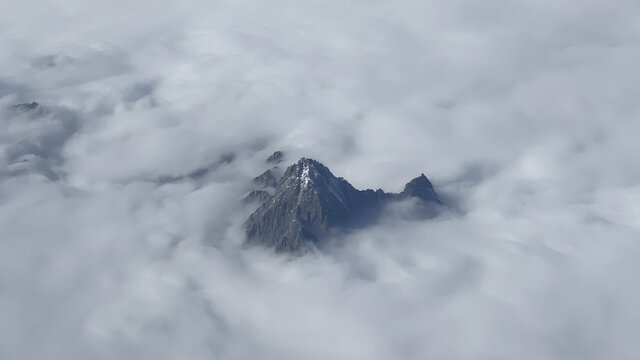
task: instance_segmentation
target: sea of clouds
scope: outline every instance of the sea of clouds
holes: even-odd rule
[[[190,359],[407,359],[619,359],[640,359],[640,67],[640,4],[634,0],[473,1],[363,0],[104,1],[68,0],[56,2],[2,0],[0,8],[0,359]],[[424,171],[452,210],[431,221],[411,221],[392,216],[367,229],[349,234],[327,253],[288,259],[261,248],[244,248],[242,224],[252,209],[240,204],[251,178],[268,168],[264,161],[274,150],[286,151],[288,165],[303,156],[316,158],[357,187],[399,192],[407,181]],[[34,101],[41,105],[30,111],[13,106]]]

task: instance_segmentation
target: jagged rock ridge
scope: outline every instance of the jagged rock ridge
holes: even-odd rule
[[[14,109],[20,111],[28,111],[33,110],[39,107],[39,105],[37,102],[33,101],[30,103],[25,103],[17,104],[13,106]]]
[[[334,176],[326,166],[312,159],[302,158],[295,164],[289,167],[278,182],[273,196],[255,191],[247,197],[263,201],[262,205],[251,215],[245,224],[248,244],[260,244],[273,248],[278,252],[286,252],[299,253],[304,252],[318,245],[332,232],[363,226],[375,221],[387,203],[410,198],[414,198],[426,207],[441,204],[430,182],[424,174],[408,183],[401,194],[386,193],[381,190],[358,190],[343,178]],[[253,181],[260,183],[261,175]]]
[[[253,179],[253,184],[261,188],[267,188],[271,187],[275,188],[277,185],[277,180],[271,171],[272,170],[267,170],[262,174]]]

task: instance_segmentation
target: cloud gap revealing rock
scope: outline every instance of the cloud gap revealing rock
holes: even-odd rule
[[[410,181],[401,193],[387,193],[382,190],[358,190],[343,178],[334,176],[328,168],[316,160],[303,158],[288,168],[276,184],[268,171],[254,179],[253,183],[261,188],[249,193],[245,200],[262,202],[260,206],[245,223],[247,243],[272,248],[277,252],[302,254],[320,246],[332,234],[373,224],[381,215],[385,206],[394,202],[411,201],[415,204],[414,210],[416,217],[427,218],[435,216],[443,205],[427,177],[423,174]],[[269,193],[265,188],[274,191]]]

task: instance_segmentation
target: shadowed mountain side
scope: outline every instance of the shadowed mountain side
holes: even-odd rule
[[[442,205],[431,184],[424,174],[408,183],[401,194],[390,194],[380,190],[358,190],[343,178],[335,177],[327,167],[312,159],[302,158],[295,164],[289,167],[278,183],[273,197],[255,196],[255,200],[264,200],[262,204],[249,218],[245,224],[248,244],[260,244],[274,249],[278,252],[303,253],[317,246],[332,232],[367,226],[377,221],[387,203],[411,199],[416,202],[416,210],[426,216],[435,216],[434,205]]]
[[[268,192],[264,190],[254,190],[250,192],[243,198],[243,202],[248,204],[249,203],[255,203],[253,202],[263,203],[272,198],[272,195]]]
[[[262,174],[253,179],[253,184],[259,187],[260,188],[268,188],[270,187],[275,188],[277,185],[277,181],[271,170],[267,170]]]

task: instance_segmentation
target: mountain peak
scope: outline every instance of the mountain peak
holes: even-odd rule
[[[424,173],[421,173],[421,175],[411,180],[405,187],[410,186],[431,186],[431,184],[427,177],[426,177]]]
[[[290,168],[294,168],[307,169],[307,171],[311,169],[312,169],[316,172],[328,173],[330,174],[331,173],[329,169],[321,163],[313,159],[309,158],[301,158],[297,163],[289,167]]]
[[[424,174],[425,173],[421,173],[421,175],[413,179],[405,185],[404,189],[399,195],[400,199],[401,198],[415,197],[425,201],[434,201],[438,203],[441,203],[434,189],[432,184]]]
[[[331,195],[339,199],[343,198],[345,192],[351,192],[356,190],[348,182],[341,178],[337,178],[328,168],[318,161],[308,158],[301,158],[297,163],[288,167],[280,181],[280,184],[284,184],[285,188],[299,185],[302,190],[311,190],[318,192],[326,193],[326,195]]]
[[[267,158],[266,162],[268,163],[277,164],[283,161],[284,155],[285,154],[281,151],[275,151],[274,153]]]
[[[278,252],[303,253],[318,245],[332,232],[371,224],[380,215],[385,204],[390,201],[401,200],[408,197],[419,197],[426,204],[433,202],[439,203],[431,184],[424,174],[410,182],[401,194],[389,194],[382,191],[365,190],[361,191],[355,188],[344,179],[335,176],[326,166],[315,160],[308,158],[301,158],[298,162],[288,167],[277,185],[273,197],[263,197],[263,203],[249,218],[245,224],[248,243],[257,243],[272,247]]]
[[[359,192],[343,179],[336,178],[327,167],[312,159],[302,158],[296,164],[289,166],[278,183],[273,197],[267,201],[250,216],[246,223],[246,235],[249,243],[261,243],[274,248],[279,252],[289,252],[298,253],[306,251],[328,235],[330,230],[347,226],[353,210],[350,206],[355,206]]]
[[[285,173],[285,176],[291,175],[290,171],[295,173],[301,178],[308,180],[312,177],[323,176],[334,176],[331,172],[327,167],[315,160],[308,158],[301,158],[297,163],[289,167]]]

